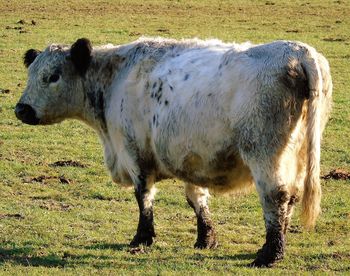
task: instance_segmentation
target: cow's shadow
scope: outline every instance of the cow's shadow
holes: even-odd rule
[[[15,264],[24,266],[43,267],[55,267],[62,268],[72,263],[84,265],[88,263],[90,259],[97,258],[105,263],[105,267],[109,264],[108,260],[111,258],[107,256],[98,256],[92,253],[78,254],[72,254],[66,253],[57,255],[53,254],[38,256],[39,255],[35,248],[30,246],[16,247],[11,247],[11,248],[0,246],[0,265],[7,262]],[[94,244],[82,247],[85,249],[92,250],[100,250],[111,249],[117,251],[123,251],[130,247],[126,244],[118,244],[100,243],[98,244]]]
[[[110,249],[116,251],[125,251],[129,249],[129,245],[128,244],[110,243],[97,243],[95,244],[84,246],[85,249],[93,250],[97,250]]]
[[[32,266],[55,267],[63,267],[66,263],[66,261],[60,257],[52,254],[44,256],[33,256],[33,249],[30,247],[4,248],[0,247],[0,264],[7,262],[15,263],[24,266]]]
[[[118,243],[96,243],[89,245],[83,246],[84,249],[93,250],[88,253],[82,254],[59,254],[51,254],[43,256],[37,256],[39,255],[33,247],[28,246],[7,248],[5,247],[0,247],[0,265],[6,262],[17,264],[24,266],[43,267],[53,267],[62,268],[70,264],[81,265],[89,264],[91,259],[98,258],[102,262],[97,266],[106,267],[112,265],[111,260],[114,256],[105,256],[98,254],[94,255],[93,251],[98,250],[129,251],[130,248],[128,244]],[[201,254],[199,250],[197,254],[187,257],[192,260],[207,259],[229,261],[244,261],[253,260],[257,254],[249,254],[217,255],[211,255]],[[140,263],[147,262],[146,254],[147,256],[147,250],[139,256],[131,254],[124,257],[125,260]],[[241,267],[245,267],[248,265],[240,263],[232,265]],[[174,261],[178,258],[166,257],[170,261]]]

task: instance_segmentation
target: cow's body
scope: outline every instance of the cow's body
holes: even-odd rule
[[[187,199],[196,212],[198,221],[198,232],[197,247],[215,247],[217,243],[207,204],[208,188],[221,192],[250,187],[255,182],[263,206],[267,232],[267,241],[254,263],[258,266],[271,264],[283,256],[284,237],[294,204],[305,185],[304,206],[306,224],[313,224],[319,210],[320,189],[318,180],[319,166],[319,143],[330,109],[332,85],[327,61],[311,47],[297,42],[279,41],[264,45],[236,44],[226,44],[218,41],[142,39],[133,43],[121,46],[90,49],[89,42],[80,39],[71,49],[53,45],[32,61],[28,51],[25,64],[31,64],[29,85],[19,103],[30,106],[33,110],[27,111],[33,122],[42,124],[58,122],[69,117],[83,120],[97,130],[105,149],[105,162],[114,180],[119,183],[133,184],[140,209],[140,220],[137,233],[132,244],[137,245],[141,243],[151,244],[154,235],[152,205],[154,194],[154,182],[163,178],[176,177],[186,182]],[[48,89],[58,91],[66,83],[71,91],[58,99],[69,102],[63,109],[48,115],[48,110],[52,110],[51,100],[57,105],[57,99],[47,100],[49,104],[45,106],[31,94],[40,90],[35,76],[52,71],[62,75],[57,82],[47,82]],[[17,116],[25,122],[31,121],[17,110]]]

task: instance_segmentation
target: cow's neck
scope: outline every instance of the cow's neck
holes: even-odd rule
[[[81,119],[98,131],[106,132],[107,128],[105,114],[106,100],[108,97],[109,89],[111,85],[123,59],[114,53],[116,51],[104,51],[102,52],[95,52],[92,61],[83,81],[83,89],[84,93],[83,102],[84,100],[82,115]]]

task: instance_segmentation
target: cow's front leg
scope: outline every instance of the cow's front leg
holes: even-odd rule
[[[292,211],[287,209],[293,207],[288,204],[294,204],[287,191],[282,187],[276,187],[269,191],[266,190],[267,184],[260,181],[259,180],[257,186],[264,213],[266,232],[266,241],[262,248],[258,251],[257,256],[253,263],[250,265],[257,267],[270,267],[277,261],[283,259],[285,246],[285,235],[289,217],[288,212]]]
[[[216,235],[213,224],[211,220],[209,211],[208,202],[209,193],[207,188],[203,188],[190,184],[186,184],[185,191],[186,189],[186,197],[189,204],[194,210],[196,214],[197,220],[197,240],[194,246],[196,248],[202,249],[207,248],[216,248],[218,243],[217,244]]]
[[[155,188],[153,179],[149,176],[147,180],[145,177],[139,177],[139,181],[135,186],[135,195],[139,208],[139,221],[136,234],[130,244],[131,247],[136,247],[142,244],[149,246],[153,243],[153,238],[156,237],[154,228],[153,213],[153,203],[156,190]]]

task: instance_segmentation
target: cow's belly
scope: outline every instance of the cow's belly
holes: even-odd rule
[[[172,151],[170,146],[168,154],[159,157],[162,166],[175,177],[187,182],[200,186],[207,187],[216,192],[221,193],[231,192],[235,190],[239,190],[251,187],[253,183],[253,179],[250,171],[236,151],[233,147],[228,147],[223,150],[216,150],[214,145],[211,146],[204,151],[195,146],[190,150],[186,151],[184,146]]]
[[[175,171],[177,177],[183,180],[200,186],[207,187],[217,192],[221,192],[223,193],[250,187],[253,182],[250,170],[243,162],[239,156],[230,154],[218,156],[210,161],[202,159],[200,156],[190,152],[184,159],[181,167]]]

